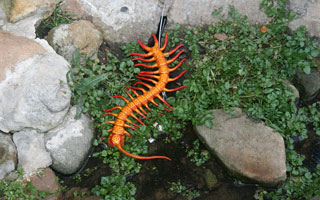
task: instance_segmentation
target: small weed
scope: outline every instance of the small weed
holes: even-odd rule
[[[82,181],[82,178],[79,172],[78,174],[77,174],[71,178],[73,179],[73,180],[78,183]]]
[[[55,27],[56,27],[62,24],[68,24],[75,20],[74,15],[69,14],[65,12],[61,5],[62,5],[63,1],[61,0],[59,1],[58,1],[51,16],[46,19],[44,19],[36,29],[36,37],[41,39],[47,36],[48,32]]]
[[[3,199],[10,200],[23,199],[27,200],[42,199],[48,195],[48,193],[46,192],[40,191],[35,188],[30,181],[23,181],[23,175],[24,173],[22,168],[18,168],[18,171],[17,169],[19,175],[18,179],[4,179],[0,180],[0,199],[5,198]]]
[[[121,175],[113,175],[106,177],[102,177],[101,180],[100,185],[96,185],[92,190],[91,192],[96,195],[99,196],[104,196],[104,199],[121,199],[134,200],[134,196],[136,192],[136,188],[135,187],[132,183],[128,182],[126,182],[126,180],[125,176]]]
[[[200,166],[206,162],[210,159],[210,155],[208,151],[206,150],[201,150],[200,147],[200,142],[197,138],[193,143],[193,148],[187,152],[187,157],[191,159],[189,160],[194,163],[199,167]]]
[[[195,198],[200,196],[200,194],[197,190],[193,189],[187,189],[187,187],[183,185],[182,185],[180,180],[177,181],[179,182],[174,182],[170,183],[171,187],[170,185],[170,190],[181,195],[182,196],[188,199],[189,200],[191,200]]]

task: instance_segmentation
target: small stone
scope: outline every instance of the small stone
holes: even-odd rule
[[[218,33],[214,34],[214,37],[217,39],[222,41],[228,39],[228,36],[224,33]]]
[[[52,46],[55,51],[62,56],[71,64],[72,58],[75,54],[76,50],[79,49],[81,54],[85,54],[85,58],[81,61],[85,63],[86,59],[95,57],[102,42],[102,34],[91,22],[84,20],[80,20],[69,24],[64,24],[57,27],[51,30],[48,34],[47,39],[48,43]]]
[[[58,200],[62,199],[62,189],[61,191],[57,191],[60,189],[60,185],[56,178],[56,176],[53,171],[49,168],[44,168],[46,169],[41,169],[36,172],[30,177],[27,179],[31,181],[33,186],[35,186],[36,189],[41,191],[51,193],[51,195],[45,197],[44,200]]]
[[[218,180],[216,176],[215,176],[210,169],[205,169],[205,173],[204,176],[206,184],[209,190],[211,190],[217,186]]]

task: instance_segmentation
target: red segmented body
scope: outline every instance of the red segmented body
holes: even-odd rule
[[[144,57],[153,57],[149,59],[137,58],[133,58],[132,61],[139,60],[145,62],[151,62],[155,61],[155,65],[148,65],[141,63],[135,64],[135,67],[140,66],[148,68],[157,69],[154,71],[143,71],[139,72],[137,78],[151,82],[155,85],[151,87],[149,84],[142,82],[136,82],[134,86],[141,84],[145,86],[150,90],[146,91],[145,89],[138,87],[126,87],[136,95],[135,99],[127,90],[126,92],[132,101],[130,101],[121,96],[112,96],[114,97],[123,99],[127,104],[123,107],[117,106],[113,108],[105,110],[105,113],[101,116],[112,115],[118,118],[114,121],[106,121],[106,123],[114,124],[113,128],[107,131],[111,133],[108,139],[108,142],[111,147],[115,146],[123,153],[128,156],[138,159],[158,159],[156,158],[171,160],[171,159],[165,156],[151,156],[147,157],[135,155],[128,152],[123,149],[122,146],[124,142],[125,135],[131,137],[129,133],[125,129],[125,127],[134,129],[139,126],[133,123],[128,117],[130,116],[137,120],[140,124],[144,125],[143,122],[133,113],[135,112],[144,117],[147,113],[143,108],[144,105],[150,111],[148,104],[150,102],[156,105],[158,105],[154,100],[154,98],[158,98],[168,106],[172,110],[174,109],[159,95],[163,91],[169,92],[176,91],[187,86],[183,86],[173,89],[167,89],[165,84],[176,80],[182,76],[187,70],[183,71],[181,74],[174,78],[169,78],[169,73],[176,70],[181,65],[185,59],[181,60],[178,65],[173,68],[169,68],[168,65],[178,58],[184,51],[184,49],[171,59],[167,61],[165,57],[170,55],[183,46],[182,44],[178,46],[170,52],[163,53],[167,43],[167,33],[163,47],[159,48],[158,39],[153,34],[154,42],[154,46],[150,47],[146,46],[139,41],[138,42],[142,48],[148,52],[147,54],[133,53],[129,54]],[[116,114],[108,111],[116,110],[114,109],[121,109],[120,113]],[[135,90],[140,90],[143,94],[139,95]],[[165,109],[169,112],[171,110]],[[130,123],[128,125],[124,122]]]

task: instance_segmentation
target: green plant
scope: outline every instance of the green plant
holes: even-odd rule
[[[63,2],[62,0],[59,0],[56,4],[52,14],[46,19],[44,19],[36,29],[36,36],[39,38],[43,38],[47,35],[50,30],[62,24],[66,24],[71,23],[71,22],[76,20],[72,14],[68,14],[62,6]]]
[[[79,173],[72,177],[73,180],[77,182],[81,182],[82,180],[81,175]]]
[[[47,196],[49,194],[46,192],[40,191],[35,188],[30,181],[23,181],[23,175],[24,173],[22,168],[18,168],[19,177],[16,179],[4,179],[0,180],[0,196],[1,200],[3,198],[7,200],[11,200],[22,199],[28,200],[41,199]]]
[[[162,131],[166,133],[165,141],[175,143],[183,136],[183,128],[190,122],[194,125],[205,124],[208,128],[212,127],[212,109],[223,109],[232,114],[234,107],[239,107],[247,113],[250,117],[261,120],[283,136],[286,145],[288,178],[282,187],[272,192],[261,189],[257,191],[256,198],[287,199],[296,199],[313,196],[319,194],[319,175],[318,171],[311,172],[303,166],[304,156],[295,151],[293,138],[297,138],[301,141],[307,138],[307,125],[311,125],[311,129],[319,135],[319,103],[302,108],[296,107],[292,90],[283,82],[292,79],[297,71],[310,72],[311,68],[316,66],[312,59],[319,55],[316,42],[312,41],[304,27],[288,33],[287,24],[293,19],[294,15],[285,11],[285,7],[282,1],[263,0],[261,5],[263,10],[272,18],[272,23],[266,24],[267,32],[262,34],[259,27],[250,24],[245,16],[241,15],[231,6],[228,19],[219,18],[220,8],[212,14],[222,20],[208,27],[181,30],[177,24],[174,30],[169,31],[168,44],[184,43],[190,56],[187,61],[180,68],[189,69],[190,73],[182,83],[189,86],[182,91],[176,92],[175,97],[170,97],[166,100],[175,110],[170,113],[164,112],[164,107],[161,103],[159,107],[152,106],[144,126],[134,132],[133,137],[126,139],[125,149],[136,154],[144,154],[148,152],[146,142],[149,137],[158,138],[159,131],[152,125],[156,122],[161,125]],[[67,78],[73,92],[71,103],[78,107],[77,118],[83,112],[94,118],[98,134],[98,138],[94,140],[93,145],[108,145],[101,141],[101,136],[107,138],[109,134],[106,130],[112,127],[102,122],[113,119],[112,115],[101,117],[102,111],[117,105],[123,106],[124,102],[118,99],[111,98],[112,95],[122,95],[126,97],[124,90],[124,85],[131,85],[135,73],[139,72],[138,68],[133,68],[133,63],[127,56],[121,60],[107,52],[107,64],[103,65],[91,59],[83,67],[79,61],[81,54],[77,53]],[[119,194],[133,198],[134,184],[125,181],[124,176],[131,173],[139,173],[141,165],[133,159],[122,155],[117,149],[109,147],[93,154],[102,159],[103,163],[108,164],[114,174],[103,178],[103,183],[93,189],[95,194],[109,198],[119,198]],[[188,155],[199,165],[209,158],[198,149],[199,142],[194,142],[194,149],[189,151]],[[131,52],[141,52],[136,42],[122,47],[126,55]],[[181,192],[186,189],[179,182],[172,185],[173,190]],[[227,35],[227,40],[219,40],[214,37],[219,32]],[[118,193],[113,192],[121,188],[125,190]],[[115,189],[108,183],[114,183]]]
[[[171,182],[170,190],[181,195],[189,200],[191,200],[195,198],[200,196],[200,194],[197,190],[193,189],[187,189],[187,187],[183,185],[182,185],[180,180],[177,181],[179,182]]]
[[[208,151],[206,150],[201,150],[200,147],[200,142],[197,138],[193,143],[193,147],[192,149],[188,151],[187,156],[189,159],[190,157],[190,161],[195,163],[198,167],[205,163],[206,162],[210,159],[210,155]]]
[[[130,200],[134,200],[134,196],[136,192],[136,188],[135,187],[132,183],[128,182],[126,182],[126,179],[124,175],[113,175],[106,177],[102,177],[101,180],[100,185],[96,185],[92,190],[92,194],[93,193],[98,196],[104,196],[104,200],[111,200],[109,199],[116,200],[121,200],[125,199]]]

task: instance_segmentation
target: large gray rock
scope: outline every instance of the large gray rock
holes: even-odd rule
[[[86,15],[92,20],[94,24],[101,27],[105,39],[111,42],[122,42],[127,43],[138,39],[144,42],[148,40],[152,33],[156,32],[163,6],[163,1],[157,0],[144,1],[134,0],[126,0],[116,1],[108,0],[104,1],[84,0],[78,0],[82,6],[79,10],[84,10]],[[237,10],[243,14],[249,15],[249,21],[256,23],[262,23],[267,21],[267,18],[265,14],[259,10],[260,1],[254,0],[237,1],[213,0],[188,0],[180,1],[166,0],[166,14],[168,17],[168,27],[172,28],[175,23],[179,23],[186,26],[196,26],[209,25],[218,20],[214,19],[211,14],[214,9],[221,7],[225,8],[223,12],[225,15],[228,11],[229,5],[234,5]]]
[[[311,36],[313,36],[320,37],[320,1],[316,0],[317,1],[303,0],[291,0],[289,1],[288,2],[288,6],[291,11],[295,12],[297,16],[295,20],[290,23],[289,26],[291,29],[295,29],[299,27],[300,26],[306,26]]]
[[[96,56],[99,48],[102,42],[102,34],[91,22],[84,20],[79,20],[81,21],[76,21],[70,24],[64,24],[59,26],[55,28],[50,31],[47,38],[48,42],[53,48],[56,52],[62,56],[71,63],[72,57],[75,55],[76,49],[80,49],[80,53],[86,55],[84,61],[88,58]]]
[[[305,100],[307,100],[311,98],[315,95],[320,91],[320,72],[315,69],[311,69],[311,73],[310,74],[306,74],[303,72],[297,72],[295,80],[295,84],[296,84],[301,93],[301,98]]]
[[[76,108],[72,107],[65,120],[63,124],[52,130],[47,133],[45,137],[45,144],[47,149],[50,153],[53,160],[52,168],[64,174],[71,174],[77,171],[87,156],[92,143],[92,139],[94,138],[94,132],[90,125],[90,119],[83,114],[80,119],[76,120],[75,121],[74,117],[76,113]]]
[[[235,109],[235,115],[233,116],[222,110],[212,110],[215,117],[213,120],[213,129],[209,129],[204,126],[196,126],[195,129],[199,136],[209,149],[226,167],[233,175],[239,178],[266,186],[273,186],[286,179],[286,165],[285,148],[283,139],[279,133],[275,132],[269,127],[266,126],[262,123],[257,123],[252,121],[246,117],[245,113],[242,113],[240,109]]]
[[[5,177],[8,173],[14,170],[15,170],[16,165],[17,161],[17,153],[15,145],[12,140],[10,136],[11,135],[5,134],[0,132],[0,180]]]
[[[66,75],[69,64],[64,58],[51,51],[49,52],[47,47],[43,47],[38,43],[23,37],[19,37],[6,33],[0,33],[0,40],[1,44],[6,44],[0,46],[0,70],[2,76],[0,78],[0,130],[4,132],[15,131],[21,130],[25,127],[36,129],[42,132],[46,132],[61,123],[67,112],[69,107],[71,92],[66,83]]]
[[[51,165],[52,161],[50,155],[46,150],[44,144],[44,134],[38,132],[34,130],[29,129],[25,129],[23,130],[18,132],[13,135],[13,140],[17,148],[18,154],[18,166],[24,169],[25,175],[25,176],[29,176],[30,175],[36,170],[40,168],[45,168]]]
[[[100,27],[103,32],[104,39],[105,39],[111,42],[126,43],[139,39],[146,42],[151,35],[151,33],[156,31],[159,18],[161,12],[159,5],[158,0],[141,1],[139,0],[122,0],[118,1],[110,0],[101,1],[89,0],[79,0],[87,16],[89,16],[94,24]]]

